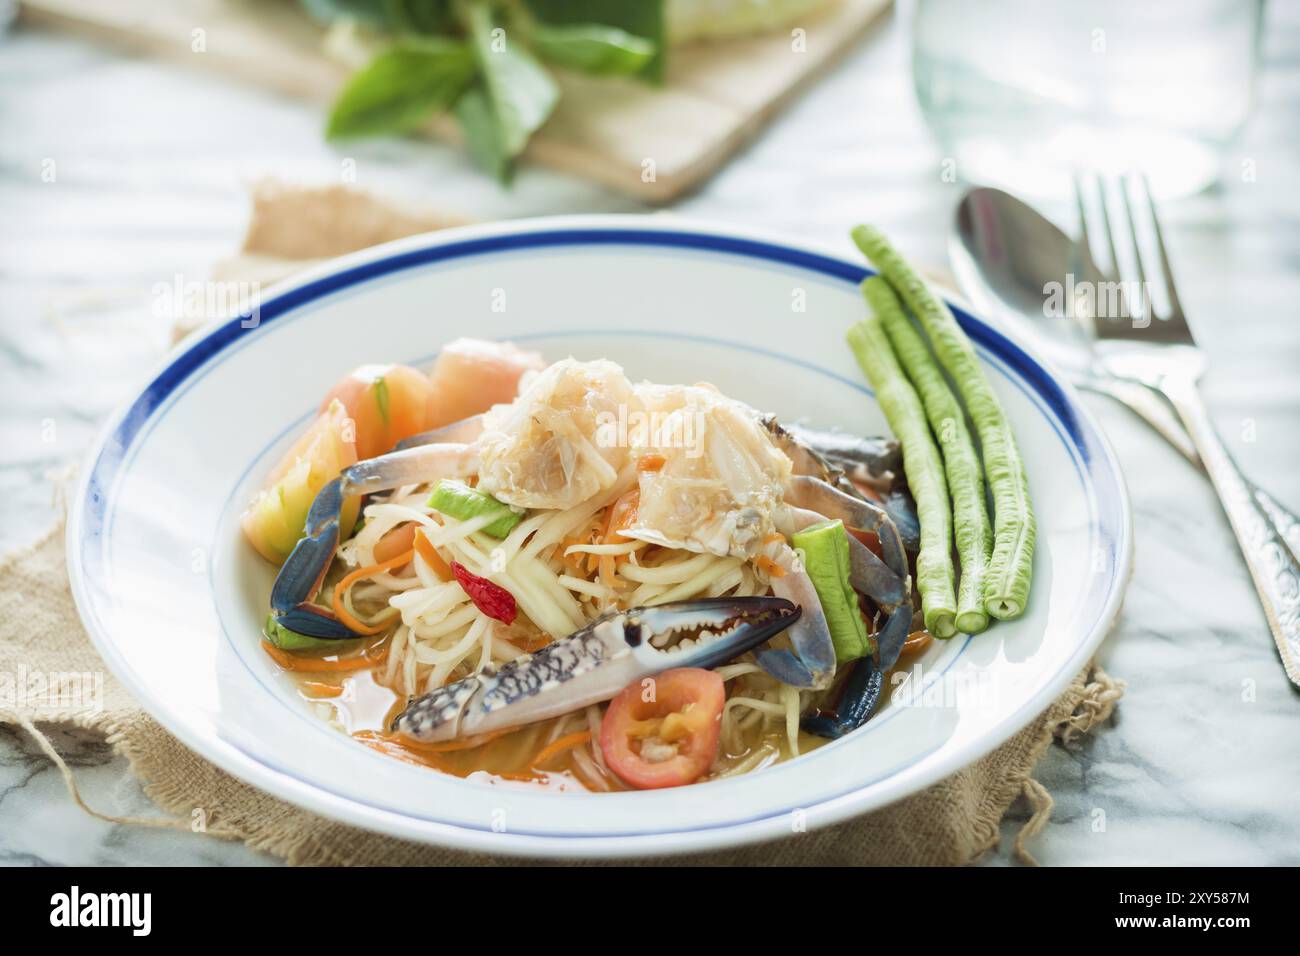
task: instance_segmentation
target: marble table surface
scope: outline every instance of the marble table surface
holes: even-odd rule
[[[0,539],[4,550],[32,540],[53,520],[50,480],[83,452],[103,416],[127,395],[166,344],[166,330],[146,307],[151,286],[178,273],[203,277],[213,261],[234,251],[248,212],[247,187],[265,175],[312,183],[336,182],[344,154],[321,143],[318,109],[180,67],[133,59],[72,38],[19,26],[0,38]],[[1125,465],[1136,517],[1136,569],[1122,619],[1101,650],[1104,666],[1129,686],[1113,724],[1069,750],[1052,747],[1035,774],[1056,799],[1055,813],[1031,848],[1043,864],[1300,864],[1300,699],[1285,679],[1228,526],[1205,479],[1121,408],[1088,396]],[[1256,114],[1228,164],[1251,160],[1258,175],[1167,206],[1163,213],[1185,305],[1214,360],[1204,390],[1226,442],[1253,479],[1300,512],[1300,324],[1300,17],[1294,5],[1269,6]],[[865,218],[879,223],[916,259],[943,263],[945,237],[962,184],[943,181],[940,156],[912,102],[904,30],[892,19],[676,211],[845,247],[845,224]],[[88,817],[70,801],[58,772],[20,733],[0,728],[0,864],[275,864],[268,856],[200,835],[109,825]],[[360,185],[477,219],[576,211],[639,211],[634,202],[541,170],[525,170],[509,194],[477,175],[454,149],[420,142],[381,142],[348,148]],[[54,743],[68,757],[91,805],[121,815],[156,813],[123,762],[101,742],[59,732]],[[1002,846],[983,862],[1008,863],[1010,839],[1030,811],[1018,803],[1005,823]]]

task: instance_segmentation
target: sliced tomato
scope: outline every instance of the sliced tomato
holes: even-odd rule
[[[348,415],[341,403],[332,402],[268,475],[262,487],[241,517],[241,524],[249,541],[262,556],[276,564],[282,563],[302,536],[311,504],[323,485],[357,460],[356,450],[349,434]],[[345,499],[340,519],[341,536],[347,537],[356,521],[360,499],[353,496]]]
[[[723,679],[712,671],[695,668],[679,668],[630,684],[611,701],[602,722],[600,740],[603,756],[610,769],[624,782],[641,790],[681,786],[694,782],[710,769],[718,752],[721,716],[726,697]]]
[[[389,452],[398,441],[428,429],[428,407],[432,386],[427,377],[417,369],[402,365],[365,365],[357,368],[334,385],[321,405],[323,410],[335,398],[343,404],[354,423],[356,450],[359,459],[364,460]]]
[[[485,411],[495,404],[510,402],[517,396],[520,378],[528,371],[539,371],[547,365],[538,353],[524,351],[510,343],[463,338],[449,343],[442,348],[430,374],[431,391],[428,405],[429,428],[437,428]]]

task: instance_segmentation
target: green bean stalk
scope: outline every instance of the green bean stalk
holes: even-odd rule
[[[880,317],[873,304],[873,314],[848,330],[848,343],[874,391],[889,424],[901,445],[904,467],[916,503],[920,526],[920,550],[917,558],[916,585],[922,597],[922,608],[926,629],[937,638],[951,638],[956,632],[956,605],[952,556],[952,523],[948,490],[939,452],[931,436],[921,401],[896,359]],[[880,292],[868,281],[862,287],[869,301]],[[893,295],[886,285],[884,292]]]
[[[1004,410],[982,370],[973,347],[948,308],[880,232],[862,224],[852,231],[853,239],[865,256],[875,265],[919,321],[938,360],[953,381],[975,427],[982,447],[985,476],[992,494],[994,512],[993,547],[984,583],[984,606],[989,615],[997,619],[1012,619],[1022,614],[1027,603],[1032,574],[1035,527],[1025,468]]]
[[[919,396],[942,455],[952,507],[954,535],[960,566],[957,590],[956,629],[971,635],[985,630],[989,622],[984,603],[984,582],[992,544],[992,532],[986,506],[983,471],[961,408],[921,334],[906,315],[901,303],[885,279],[873,277],[862,286],[873,311],[879,316],[900,363]]]

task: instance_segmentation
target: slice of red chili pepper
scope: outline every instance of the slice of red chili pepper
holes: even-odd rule
[[[457,561],[451,561],[450,567],[457,580],[478,609],[489,617],[507,624],[513,623],[517,615],[517,604],[512,594],[500,586],[484,578],[474,574]]]

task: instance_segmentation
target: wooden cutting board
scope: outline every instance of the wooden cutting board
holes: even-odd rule
[[[840,0],[797,25],[804,33],[801,51],[788,29],[754,37],[695,43],[671,50],[666,84],[658,88],[628,79],[562,74],[563,97],[554,115],[528,147],[526,159],[603,184],[647,202],[667,202],[701,182],[752,136],[801,88],[862,37],[890,4],[891,0]],[[22,0],[23,21],[74,32],[141,53],[220,72],[279,92],[329,103],[348,71],[321,53],[322,30],[294,3],[232,0]],[[454,124],[441,117],[430,124],[429,134],[448,141],[460,138]],[[203,52],[194,52],[195,30],[202,30]]]

